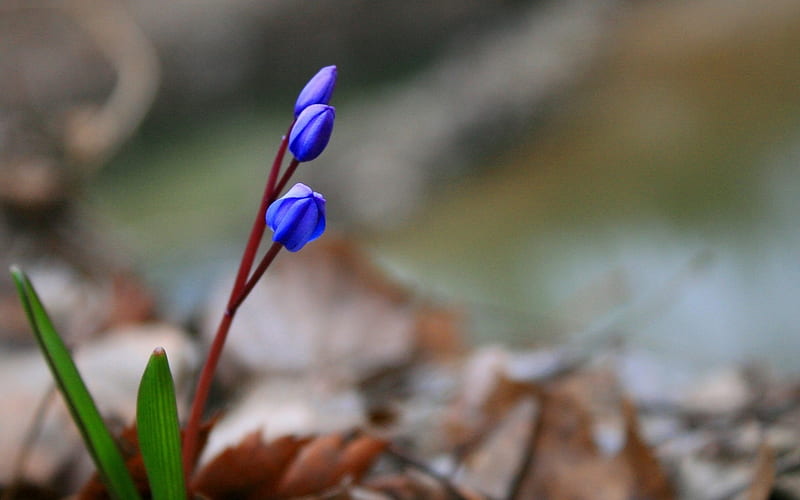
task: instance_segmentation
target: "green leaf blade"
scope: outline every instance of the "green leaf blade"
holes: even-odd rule
[[[185,486],[181,455],[181,441],[174,384],[165,351],[158,347],[152,354],[141,380],[137,401],[137,429],[140,449],[142,454],[152,494],[153,500],[186,500],[187,494]]]
[[[139,500],[140,497],[115,441],[105,424],[75,364],[69,351],[53,325],[33,286],[27,276],[16,267],[11,267],[11,274],[21,301],[38,343],[75,423],[79,430],[86,446],[111,497],[120,500]]]

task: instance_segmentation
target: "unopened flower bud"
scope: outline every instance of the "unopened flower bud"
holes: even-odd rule
[[[297,183],[282,197],[271,204],[266,213],[266,223],[273,231],[273,241],[281,243],[290,251],[295,252],[299,250],[307,243],[319,237],[324,231],[326,225],[325,210],[325,198],[319,193],[314,192],[307,186],[301,183]]]
[[[297,160],[303,162],[311,161],[319,156],[327,145],[332,133],[335,117],[335,110],[332,106],[321,104],[312,104],[304,109],[298,117],[291,131],[289,139],[289,149]]]
[[[337,76],[337,67],[333,65],[320,69],[307,83],[300,93],[295,103],[294,114],[296,117],[307,107],[313,104],[329,104],[333,92],[336,84]]]

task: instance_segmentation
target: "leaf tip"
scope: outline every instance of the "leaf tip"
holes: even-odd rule
[[[152,353],[152,356],[166,356],[166,352],[164,348],[160,346],[154,349]]]

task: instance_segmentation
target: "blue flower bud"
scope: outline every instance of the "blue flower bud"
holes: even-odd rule
[[[319,237],[324,231],[326,225],[325,212],[325,198],[319,193],[314,192],[307,186],[301,183],[297,183],[282,197],[271,204],[266,213],[266,223],[274,232],[272,240],[281,243],[290,251],[295,252],[299,250],[307,243]]]
[[[303,162],[311,161],[319,156],[327,145],[332,133],[335,117],[335,108],[324,104],[312,104],[304,109],[298,117],[291,131],[289,139],[289,149],[297,160]]]
[[[337,66],[328,66],[319,70],[315,76],[310,79],[300,93],[295,103],[294,114],[296,118],[308,106],[314,104],[328,104],[330,100],[336,84],[337,76]]]

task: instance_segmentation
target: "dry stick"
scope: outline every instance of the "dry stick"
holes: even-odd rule
[[[39,402],[34,412],[32,420],[26,432],[17,455],[14,462],[14,467],[9,485],[0,497],[0,500],[12,500],[15,496],[21,484],[25,466],[36,439],[41,430],[44,419],[55,394],[55,385],[51,384]]]
[[[775,477],[795,472],[800,471],[800,457],[792,454],[784,454],[782,457],[778,458],[775,468]],[[713,498],[713,500],[731,500],[751,486],[752,482],[752,479],[747,479]]]
[[[394,445],[390,445],[384,452],[406,465],[412,467],[433,478],[439,482],[445,490],[449,497],[455,500],[467,500],[465,496],[454,486],[450,479],[434,471],[429,467],[422,463],[412,458],[396,448]]]
[[[541,417],[541,410],[543,402],[539,399],[539,408],[533,412],[531,419],[530,431],[520,464],[515,472],[510,485],[506,500],[522,500],[521,494],[523,486],[535,462],[535,452],[537,447],[537,443],[542,432],[543,420]]]
[[[274,259],[278,252],[284,247],[280,242],[274,242],[270,248],[264,256],[249,280],[246,283],[240,293],[233,302],[232,307],[235,312],[241,304],[247,297],[255,285],[263,275],[266,270]]]
[[[288,138],[295,121],[293,121],[290,125],[286,133],[282,138],[280,145],[273,162],[259,209],[255,218],[248,242],[242,257],[237,275],[231,294],[229,301],[229,305],[244,285],[252,267],[259,244],[265,231],[265,216],[268,206],[275,198],[277,193],[281,188],[280,187],[276,190],[275,186],[280,169],[288,144]]]
[[[234,317],[239,307],[250,293],[258,280],[264,273],[275,257],[283,247],[282,243],[275,242],[266,253],[250,280],[245,285],[238,295],[234,296],[225,311],[218,328],[199,378],[186,432],[187,438],[193,425],[195,425],[194,436],[196,436],[203,410],[207,401],[214,373],[219,360]],[[184,444],[183,457],[183,464],[186,477],[190,479],[197,457],[198,451],[196,445],[196,440],[189,441],[188,437]]]
[[[256,254],[265,230],[265,215],[269,205],[276,195],[275,183],[288,145],[288,137],[295,122],[293,121],[282,139],[272,165],[262,198],[240,265],[225,311],[222,317],[199,378],[185,431],[182,453],[183,470],[188,485],[198,457],[198,434],[202,417],[209,393],[214,373],[232,322],[238,307],[252,288],[253,282],[246,293],[242,294]],[[293,173],[297,161],[293,159],[290,169]],[[289,180],[285,173],[283,184]]]

